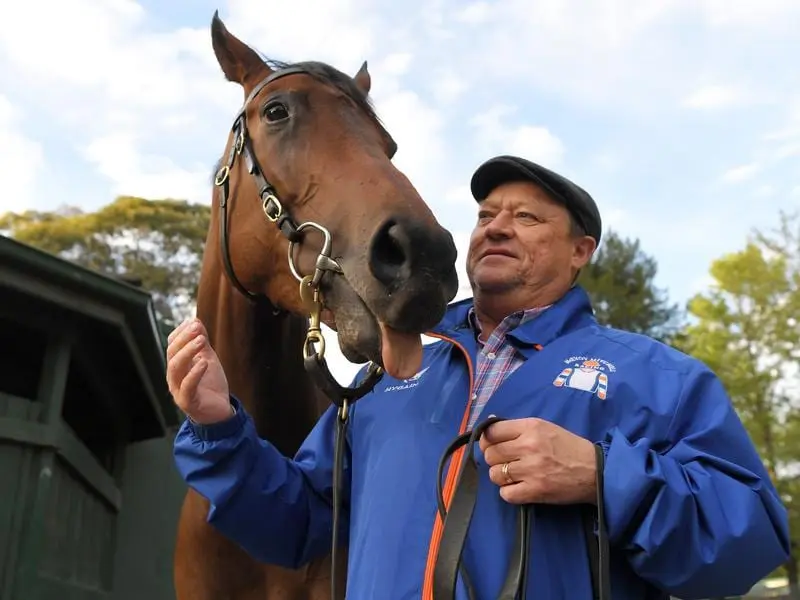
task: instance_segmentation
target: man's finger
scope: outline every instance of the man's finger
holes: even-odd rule
[[[172,331],[168,336],[167,340],[168,344],[173,343],[171,342],[195,320],[191,318],[186,319],[179,325],[174,329]]]
[[[504,442],[497,444],[491,444],[483,451],[484,459],[489,466],[500,465],[506,462],[510,462],[520,458],[518,449],[514,443],[514,439],[509,442]]]
[[[496,422],[486,428],[481,437],[479,443],[481,449],[485,452],[488,445],[496,444],[516,439],[524,431],[523,421],[514,419],[516,420],[507,420]]]
[[[518,474],[521,464],[519,460],[511,460],[492,465],[489,470],[489,477],[492,482],[499,486],[504,486],[511,485],[520,481]],[[508,461],[508,470],[507,468],[508,477],[503,472],[503,465]],[[510,476],[511,481],[508,480]]]
[[[499,488],[499,494],[505,501],[511,504],[526,504],[531,502],[529,499],[530,492],[525,482],[519,482],[508,485],[504,485]]]
[[[169,361],[188,344],[194,339],[201,335],[202,335],[203,329],[202,325],[198,320],[193,320],[176,335],[167,347],[167,352],[166,356],[168,361]]]
[[[197,356],[203,346],[203,337],[199,336],[179,350],[169,361],[167,365],[167,376],[169,388],[176,391],[182,389],[182,383],[188,372],[192,366],[195,356]]]
[[[193,398],[195,398],[198,387],[203,375],[206,371],[208,367],[208,362],[202,359],[195,362],[184,379],[180,387],[180,391],[181,403],[187,407],[191,406]]]

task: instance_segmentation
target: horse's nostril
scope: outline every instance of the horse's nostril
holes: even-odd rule
[[[387,265],[400,266],[406,261],[406,254],[399,240],[398,231],[399,226],[395,224],[385,230],[385,233],[377,240],[374,249],[374,259]]]
[[[370,268],[374,276],[385,286],[390,286],[400,280],[402,276],[407,275],[404,268],[408,262],[410,254],[409,239],[402,226],[393,220],[388,220],[377,232],[373,238],[369,262]]]

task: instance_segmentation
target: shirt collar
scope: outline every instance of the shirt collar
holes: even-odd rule
[[[508,315],[498,324],[498,328],[502,329],[504,334],[529,321],[540,315],[552,305],[532,308],[514,312]],[[480,344],[485,343],[480,340],[481,327],[476,315],[475,306],[471,306],[468,312],[467,319],[469,324],[475,333],[476,338]]]

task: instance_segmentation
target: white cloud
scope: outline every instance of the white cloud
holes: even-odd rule
[[[414,92],[407,90],[400,90],[386,94],[375,94],[375,104],[383,123],[398,144],[398,151],[393,161],[396,166],[406,174],[424,197],[436,197],[439,190],[438,180],[443,167],[446,163],[446,151],[442,135],[443,118],[441,114],[422,99]]]
[[[593,155],[590,160],[591,164],[599,169],[608,173],[616,172],[624,166],[624,162],[618,154],[612,150],[607,149]]]
[[[215,112],[223,106],[231,113],[236,105],[236,94],[226,87],[214,62],[208,30],[182,28],[164,33],[146,31],[147,16],[142,6],[130,0],[114,0],[102,3],[86,0],[71,0],[48,5],[48,20],[38,19],[42,7],[36,2],[14,4],[12,19],[4,19],[0,29],[0,48],[7,49],[7,58],[48,119],[68,132],[77,151],[109,182],[111,194],[132,194],[154,197],[172,196],[207,202],[209,172],[216,148],[222,148],[224,131],[211,139]],[[198,135],[207,149],[199,166],[186,160],[187,149],[198,146]],[[158,147],[157,153],[145,150],[148,145]],[[46,101],[56,91],[58,102]]]
[[[468,184],[464,184],[453,187],[444,193],[443,200],[446,204],[464,205],[469,205],[474,206],[474,200]]]
[[[381,62],[381,67],[380,69],[381,75],[390,75],[395,77],[404,75],[408,70],[411,64],[413,58],[412,54],[405,52],[398,52],[387,55]]]
[[[758,174],[761,169],[760,165],[756,163],[749,163],[734,167],[726,171],[721,177],[721,181],[728,184],[735,183],[740,183],[751,179]]]
[[[561,140],[545,126],[516,123],[508,124],[505,119],[515,116],[517,109],[504,104],[492,107],[470,119],[470,125],[474,128],[477,144],[485,155],[498,154],[513,154],[520,155],[551,168],[557,167],[564,159],[565,147]]]
[[[772,197],[776,194],[776,189],[774,185],[765,184],[760,186],[754,191],[754,195],[759,198],[764,198],[764,199]]]
[[[456,266],[459,284],[458,291],[453,301],[457,301],[471,296],[472,292],[467,275],[466,266],[466,260],[469,247],[471,232],[467,231],[458,231],[453,233],[454,241],[458,252],[458,256]]]
[[[785,122],[775,130],[770,131],[763,136],[761,141],[769,148],[769,156],[772,161],[777,162],[795,158],[800,156],[800,88],[793,95],[787,94],[783,103],[776,108],[785,110]]]
[[[769,0],[765,3],[742,0],[620,0],[588,3],[581,0],[544,0],[533,3],[526,0],[505,0],[489,4],[480,0],[466,5],[451,3],[450,32],[459,43],[458,50],[447,56],[447,62],[459,61],[464,72],[488,89],[509,83],[525,90],[516,92],[533,96],[540,93],[580,105],[616,112],[623,110],[651,115],[681,102],[685,93],[710,80],[731,79],[731,89],[762,90],[775,84],[764,79],[769,70],[750,66],[769,63],[779,58],[763,59],[777,35],[793,36],[800,13],[800,4],[793,0]],[[706,90],[711,98],[698,97],[694,102],[730,102],[729,98],[720,98],[720,90]],[[753,81],[736,81],[741,75],[752,76]]]
[[[800,5],[794,0],[763,0],[756,2],[749,0],[703,0],[696,3],[697,8],[702,12],[710,24],[717,27],[726,26],[744,26],[751,30],[757,28],[780,29],[785,26],[796,30],[796,19],[792,26],[790,18],[800,16]]]
[[[17,212],[32,208],[36,197],[38,177],[42,176],[42,168],[44,164],[44,151],[39,143],[23,135],[24,117],[33,118],[33,116],[23,114],[21,109],[14,106],[5,96],[0,93],[0,146],[2,158],[0,162],[0,179],[3,183],[3,192],[0,196],[0,214],[8,210]]]
[[[363,61],[378,55],[378,48],[385,49],[390,41],[382,35],[390,29],[383,25],[366,0],[341,0],[334,2],[323,0],[303,0],[294,3],[291,9],[278,5],[266,6],[263,0],[229,0],[227,14],[221,10],[221,16],[231,32],[269,57],[284,60],[298,60],[311,59],[325,61],[353,75]]]
[[[667,39],[659,29],[665,17],[680,4],[680,0],[651,0],[644,2],[605,2],[587,3],[576,0],[549,0],[533,3],[523,0],[508,0],[492,4],[491,12],[477,4],[461,10],[461,19],[475,27],[463,31],[462,35],[474,37],[479,30],[479,43],[465,44],[460,59],[489,85],[497,80],[526,83],[534,89],[566,96],[581,103],[647,108],[639,105],[641,98],[663,90],[668,92],[675,89],[673,76],[682,57],[675,51],[681,48],[667,47]]]
[[[545,127],[524,125],[509,132],[507,143],[510,153],[524,156],[535,162],[540,162],[546,165],[555,166],[561,162],[564,156],[565,150],[563,143]]]
[[[726,108],[740,104],[745,99],[742,91],[734,87],[728,86],[713,85],[702,87],[691,94],[684,100],[683,105],[689,108],[698,109],[715,109]]]
[[[114,68],[120,49],[120,43],[144,17],[143,7],[131,0],[114,0],[102,3],[89,0],[71,0],[48,3],[45,11],[47,18],[43,18],[43,5],[39,2],[14,2],[4,7],[3,18],[0,22],[0,45],[4,50],[4,54],[33,78],[46,77],[51,90],[56,82],[85,87],[94,87],[104,78],[113,77]]]
[[[450,105],[462,98],[464,94],[469,88],[468,83],[460,76],[450,70],[442,70],[431,84],[431,91],[436,102],[441,105]]]
[[[612,206],[602,209],[603,230],[613,229],[618,230],[623,228],[626,224],[630,224],[630,215],[622,208]]]
[[[137,147],[136,135],[121,132],[96,138],[86,147],[84,154],[89,161],[96,165],[99,172],[110,180],[113,195],[131,195],[149,198],[179,198],[201,203],[210,201],[209,169],[202,165],[193,170],[188,170],[178,165],[169,157],[141,152]]]
[[[457,13],[456,18],[460,22],[472,24],[479,24],[485,22],[489,17],[492,7],[488,2],[482,1],[478,1],[467,5]]]

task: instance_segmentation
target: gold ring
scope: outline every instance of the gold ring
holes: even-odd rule
[[[510,484],[514,484],[515,482],[511,477],[509,473],[509,463],[507,462],[502,465],[502,473],[505,477],[508,483]]]

